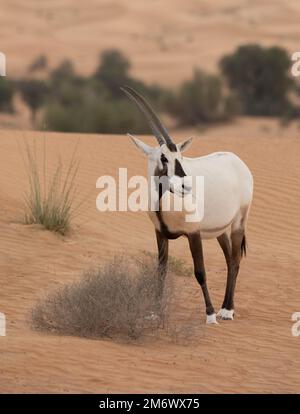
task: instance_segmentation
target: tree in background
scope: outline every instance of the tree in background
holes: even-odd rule
[[[100,64],[96,70],[94,77],[103,83],[110,91],[114,95],[119,96],[124,93],[120,90],[120,86],[124,85],[129,83],[129,74],[130,64],[128,59],[118,50],[113,49],[103,52],[100,58]]]
[[[13,112],[14,108],[13,107],[13,98],[15,90],[13,83],[10,81],[5,77],[0,77],[0,111],[5,112]]]
[[[130,67],[129,60],[120,52],[114,49],[104,52],[101,56],[101,61],[96,73],[89,77],[82,77],[77,75],[71,62],[66,60],[50,73],[49,92],[44,112],[43,124],[52,130],[75,132],[123,133],[129,131],[136,133],[149,133],[148,125],[135,106],[130,103],[120,87],[125,84],[133,87],[149,98],[158,109],[164,90],[157,86],[149,86],[138,80],[130,77],[128,72]]]
[[[116,49],[110,49],[103,52],[100,56],[100,63],[94,74],[93,78],[105,87],[111,95],[111,98],[125,99],[128,101],[124,94],[120,89],[121,86],[125,85],[133,87],[141,93],[147,96],[154,102],[156,107],[161,105],[165,91],[163,88],[157,85],[148,85],[141,81],[130,76],[129,71],[131,66],[129,61],[123,53]]]
[[[242,110],[245,114],[254,115],[275,116],[282,115],[291,108],[287,95],[293,84],[293,82],[289,75],[290,63],[290,59],[288,53],[283,49],[279,47],[275,47],[265,48],[258,45],[250,45],[240,46],[233,54],[227,55],[221,59],[220,64],[221,71],[228,82],[229,87],[238,95],[242,105]]]
[[[69,60],[65,58],[58,66],[58,67],[51,72],[50,76],[52,83],[57,84],[62,83],[60,82],[68,81],[74,78],[75,76],[75,71],[73,63]]]
[[[73,64],[70,60],[66,59],[56,68],[50,73],[49,86],[49,94],[47,102],[52,101],[56,101],[64,106],[76,105],[78,106],[82,105],[82,89],[88,82],[88,78],[83,78],[76,74]]]
[[[42,55],[35,59],[30,66],[25,79],[10,82],[5,78],[0,78],[0,111],[13,110],[12,101],[14,89],[20,93],[25,103],[29,106],[32,116],[32,122],[35,123],[37,111],[43,106],[43,122],[50,130],[88,132],[123,133],[129,131],[150,133],[145,121],[136,107],[129,102],[120,87],[125,84],[132,87],[146,97],[158,112],[163,111],[171,114],[180,125],[185,126],[206,125],[229,120],[236,114],[265,115],[279,116],[283,121],[294,119],[300,115],[300,107],[299,103],[300,87],[289,75],[290,61],[287,51],[278,47],[264,48],[258,45],[246,45],[240,47],[232,54],[226,56],[219,62],[223,76],[227,81],[227,89],[221,76],[208,74],[200,70],[195,70],[193,77],[182,84],[177,91],[168,90],[157,85],[150,85],[130,75],[130,61],[122,52],[116,49],[107,50],[102,53],[97,70],[90,77],[77,74],[71,61],[66,59],[52,71],[48,71],[47,58]],[[36,72],[46,68],[47,81],[37,80]],[[35,76],[29,78],[29,74]]]
[[[31,112],[32,123],[34,126],[36,118],[36,114],[39,108],[43,105],[45,101],[48,88],[45,82],[41,80],[33,79],[29,79],[27,80],[23,80],[19,82],[19,89],[23,100],[28,106]]]
[[[46,56],[45,55],[41,55],[39,56],[33,60],[33,62],[29,65],[28,70],[29,73],[33,73],[37,71],[39,71],[46,70],[48,67],[48,60]]]

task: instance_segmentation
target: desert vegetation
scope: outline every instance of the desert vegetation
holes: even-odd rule
[[[154,100],[157,104],[163,93],[163,89],[156,86],[148,86],[141,82],[134,79],[129,75],[130,63],[124,55],[116,50],[110,50],[103,53],[94,74],[89,77],[82,77],[76,74],[72,61],[64,60],[57,68],[50,72],[48,80],[44,82],[44,88],[39,81],[39,97],[43,97],[43,90],[48,89],[47,99],[44,103],[42,113],[37,126],[45,129],[66,132],[87,132],[120,133],[129,130],[139,133],[147,133],[147,128],[135,108],[129,105],[120,88],[122,84],[134,86],[140,90],[146,91],[147,95]]]
[[[171,115],[179,126],[191,125],[198,126],[228,121],[238,114],[254,116],[274,116],[282,118],[296,118],[299,114],[299,85],[290,75],[290,58],[285,49],[278,47],[264,47],[254,44],[240,46],[235,52],[220,58],[220,73],[210,74],[203,71],[199,68],[195,68],[193,77],[186,81],[175,90],[169,90],[158,85],[149,85],[131,76],[131,63],[123,53],[116,49],[107,50],[100,56],[99,63],[92,75],[84,77],[77,74],[71,61],[65,60],[54,69],[50,70],[46,56],[39,56],[29,65],[25,78],[11,81],[2,78],[0,84],[0,111],[13,111],[13,95],[18,93],[31,112],[32,124],[35,128],[65,132],[122,133],[129,130],[134,133],[149,133],[148,129],[135,108],[129,104],[119,87],[124,84],[137,89],[150,100],[159,111]]]
[[[193,276],[193,270],[192,266],[187,265],[185,261],[179,258],[177,258],[171,255],[169,255],[168,260],[168,268],[170,272],[178,276],[186,277],[189,276]],[[152,260],[156,260],[157,256],[158,255],[149,251],[142,251],[141,254],[145,257],[151,258]]]
[[[43,166],[38,161],[36,145],[30,146],[26,141],[23,153],[25,166],[28,179],[28,188],[25,194],[24,210],[25,212],[24,220],[26,224],[41,224],[45,229],[65,235],[69,231],[70,227],[71,219],[76,209],[74,205],[75,191],[75,181],[79,166],[79,162],[76,158],[76,147],[66,169],[63,168],[62,160],[58,159],[55,169],[51,176],[47,178],[46,151],[46,147],[44,142],[43,155]]]
[[[23,100],[31,111],[31,117],[33,126],[35,123],[37,111],[42,107],[46,99],[47,94],[48,90],[47,85],[44,81],[37,79],[27,79],[18,82],[18,86],[21,96]]]
[[[7,56],[6,77],[0,77],[1,193],[1,280],[0,311],[6,326],[6,337],[0,337],[1,359],[0,389],[2,394],[13,393],[61,394],[162,393],[298,393],[300,388],[299,346],[300,336],[295,338],[300,295],[299,264],[300,198],[297,193],[300,173],[299,128],[296,112],[300,102],[300,75],[291,74],[293,52],[299,50],[300,24],[300,1],[223,2],[173,2],[125,1],[103,2],[22,2],[1,2],[2,52]],[[128,166],[132,174],[145,170],[145,159],[129,144],[122,126],[120,135],[82,133],[78,150],[80,165],[76,178],[76,203],[85,198],[81,208],[71,215],[70,232],[63,236],[43,229],[42,224],[24,225],[24,205],[21,198],[30,185],[16,144],[27,141],[34,155],[32,144],[36,140],[36,152],[42,199],[46,182],[48,191],[61,155],[63,181],[79,133],[44,133],[39,130],[106,131],[122,116],[138,129],[150,132],[132,103],[124,98],[114,86],[108,87],[107,67],[101,68],[104,57],[96,54],[108,47],[117,47],[128,64],[124,71],[131,80],[151,88],[151,95],[142,91],[162,117],[176,142],[201,133],[201,139],[188,151],[187,156],[200,156],[216,151],[230,151],[243,158],[253,173],[255,183],[253,207],[247,231],[249,250],[237,281],[236,313],[234,321],[220,321],[218,326],[206,326],[201,288],[193,274],[191,257],[187,240],[181,239],[170,242],[169,272],[165,291],[167,304],[163,324],[151,313],[146,315],[144,331],[136,334],[116,329],[102,336],[80,330],[81,319],[68,316],[69,322],[80,321],[71,333],[65,335],[61,310],[71,308],[63,294],[54,306],[56,294],[79,283],[93,272],[97,275],[112,255],[120,252],[143,261],[141,250],[146,250],[146,258],[157,260],[155,234],[145,214],[121,213],[99,213],[95,206],[95,180],[99,175],[110,174],[118,181],[119,166]],[[224,55],[234,56],[239,45],[248,46],[238,60],[242,63],[248,53],[259,54],[248,42],[263,46],[263,56],[272,44],[286,48],[290,62],[289,70],[278,69],[290,83],[283,88],[285,99],[292,105],[285,108],[284,99],[274,105],[268,94],[278,97],[282,94],[255,84],[264,71],[258,68],[267,60],[261,58],[241,67],[256,75],[243,83],[240,78],[249,74],[236,72],[236,86],[218,63]],[[202,115],[201,96],[196,110],[190,107],[193,120],[184,120],[175,108],[184,84],[194,84],[194,73],[201,74],[196,80],[200,85],[212,76],[217,84],[206,88],[214,91],[210,113]],[[216,241],[203,241],[207,280],[217,310],[221,308],[226,280],[226,262]],[[42,89],[47,88],[34,114],[20,88],[22,83],[32,85],[31,80],[37,80]],[[43,135],[47,141],[46,172],[44,176]],[[113,51],[106,60],[111,65],[119,59]],[[278,124],[285,118],[296,119],[287,126]],[[131,261],[134,275],[139,275],[139,267]],[[100,102],[102,116],[92,107]],[[215,105],[216,88],[221,101]]]
[[[255,44],[251,45],[240,46],[233,54],[224,56],[220,62],[220,67],[223,75],[227,81],[229,88],[235,93],[241,105],[241,112],[248,115],[261,116],[280,116],[295,115],[300,110],[293,105],[289,99],[289,92],[296,92],[295,82],[290,75],[290,68],[291,62],[290,57],[285,49],[278,47],[272,47],[266,48]]]
[[[13,107],[13,97],[15,92],[14,83],[9,80],[5,77],[0,77],[0,111],[3,112],[12,112],[14,108]]]
[[[51,332],[58,334],[92,338],[106,338],[135,340],[146,334],[150,334],[163,327],[167,316],[170,293],[170,283],[165,287],[163,292],[158,291],[159,284],[159,274],[155,261],[147,258],[133,262],[124,257],[115,257],[104,265],[84,272],[80,280],[58,289],[39,301],[32,312],[32,322],[34,329]]]
[[[168,103],[167,109],[178,121],[182,125],[191,125],[208,124],[225,121],[231,118],[237,111],[237,103],[235,106],[233,96],[229,94],[225,95],[223,85],[220,77],[216,75],[211,75],[199,70],[195,70],[194,75],[192,79],[183,83],[177,92],[170,93]]]

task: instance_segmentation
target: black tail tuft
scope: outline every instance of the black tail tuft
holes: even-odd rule
[[[242,240],[241,247],[241,254],[242,258],[244,256],[246,256],[247,245],[246,240],[246,236],[244,235]]]

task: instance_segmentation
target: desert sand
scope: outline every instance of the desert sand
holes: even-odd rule
[[[234,124],[214,128],[202,133],[194,131],[176,132],[174,136],[175,141],[186,138],[190,132],[199,137],[186,155],[200,156],[216,150],[230,150],[241,156],[253,172],[255,183],[255,194],[247,232],[249,248],[247,258],[243,259],[236,292],[236,317],[234,321],[223,321],[217,326],[205,325],[204,305],[200,290],[193,276],[175,277],[175,284],[180,293],[177,298],[179,320],[182,315],[192,333],[184,343],[171,341],[166,338],[146,338],[134,344],[60,336],[35,332],[29,327],[30,311],[37,299],[53,289],[78,278],[85,269],[104,262],[108,257],[119,253],[134,254],[139,250],[156,251],[155,234],[146,213],[119,212],[115,213],[101,213],[96,210],[95,202],[98,191],[95,187],[97,178],[104,174],[117,175],[119,167],[128,167],[129,175],[146,173],[146,160],[129,141],[126,136],[79,135],[52,133],[7,131],[0,131],[0,204],[0,278],[1,282],[0,311],[7,315],[7,337],[0,337],[0,392],[57,392],[61,393],[152,392],[300,392],[300,362],[299,357],[300,337],[293,337],[291,315],[300,311],[300,252],[299,195],[300,154],[299,128],[296,123],[283,130],[275,120],[239,118]],[[77,183],[79,200],[85,200],[68,236],[62,237],[35,226],[23,225],[22,199],[27,182],[19,146],[26,140],[32,145],[35,139],[39,152],[43,146],[43,135],[46,135],[48,172],[53,171],[59,152],[67,161],[78,139],[81,164]],[[226,271],[225,261],[216,240],[204,243],[206,266],[210,291],[216,310],[220,307],[225,289]],[[180,239],[171,243],[171,254],[192,264],[187,241]],[[148,137],[144,141],[155,144],[154,138]]]
[[[218,62],[224,54],[233,52],[239,45],[250,43],[258,43],[264,46],[282,45],[290,54],[299,50],[300,26],[300,4],[298,0],[279,0],[275,1],[263,0],[200,0],[151,0],[90,0],[86,2],[70,0],[42,2],[34,0],[1,0],[0,24],[1,52],[6,53],[7,65],[7,76],[12,79],[28,75],[28,67],[37,56],[46,54],[51,70],[65,59],[72,59],[77,72],[84,75],[91,75],[99,63],[99,55],[106,49],[117,48],[131,60],[131,75],[148,83],[156,83],[160,85],[175,88],[182,82],[191,77],[196,66],[211,73],[218,72]],[[0,114],[0,126],[4,129],[19,129],[26,130],[32,128],[29,110],[17,95],[14,102],[16,114]]]
[[[129,175],[146,174],[146,161],[125,136],[109,136],[31,132],[28,110],[17,97],[17,115],[1,114],[0,149],[0,309],[7,317],[7,335],[0,338],[0,392],[21,393],[46,392],[73,393],[146,392],[260,392],[300,392],[300,337],[292,337],[292,314],[300,311],[300,223],[299,219],[300,131],[296,122],[284,129],[274,120],[239,118],[232,124],[215,127],[205,131],[175,131],[173,135],[176,142],[191,135],[199,137],[186,155],[199,156],[215,151],[233,151],[245,161],[253,172],[255,184],[254,200],[247,230],[248,250],[247,258],[242,261],[236,293],[236,317],[234,321],[223,321],[217,326],[206,326],[202,294],[194,276],[174,277],[177,308],[174,320],[187,336],[177,342],[167,337],[145,338],[137,343],[118,343],[106,340],[94,340],[45,334],[33,331],[30,326],[30,311],[38,299],[57,287],[78,279],[84,270],[102,263],[115,254],[134,254],[142,250],[156,252],[155,232],[146,214],[129,212],[101,213],[96,210],[96,179],[103,174],[117,176],[119,167],[128,167]],[[2,0],[1,5],[0,24],[1,50],[7,56],[7,76],[14,78],[26,74],[28,66],[37,55],[46,54],[52,69],[65,58],[73,59],[78,73],[89,74],[95,70],[99,53],[108,48],[118,48],[128,56],[132,63],[131,74],[144,81],[174,87],[191,76],[195,66],[211,72],[217,71],[219,58],[242,44],[252,42],[267,46],[276,45],[285,47],[290,53],[299,50],[300,26],[300,3],[296,0],[222,0],[214,1],[144,0],[90,1],[86,3],[71,0],[44,2]],[[35,140],[41,163],[44,136],[47,148],[47,174],[53,172],[59,153],[66,163],[79,139],[78,155],[81,161],[78,179],[78,202],[84,201],[68,235],[64,237],[48,232],[37,226],[23,224],[23,198],[27,183],[20,147],[24,149],[24,139],[32,146]],[[221,306],[226,283],[226,264],[216,240],[204,242],[206,268],[211,296],[216,310]],[[171,242],[170,254],[192,265],[188,244],[184,238]],[[148,136],[144,141],[155,144],[155,140]],[[12,129],[23,128],[24,132]]]
[[[155,82],[165,85],[174,86],[191,76],[195,66],[211,71],[216,71],[220,57],[244,43],[259,43],[266,46],[275,45],[283,46],[291,53],[299,50],[300,26],[300,3],[296,0],[279,0],[275,1],[263,0],[200,0],[163,0],[114,0],[91,0],[84,2],[71,0],[42,2],[34,0],[21,1],[1,0],[0,27],[1,51],[7,55],[7,76],[19,76],[24,74],[32,60],[39,54],[46,54],[52,68],[66,58],[72,59],[75,63],[76,70],[84,74],[91,74],[97,65],[99,53],[108,48],[119,48],[132,60],[132,74],[148,82]]]

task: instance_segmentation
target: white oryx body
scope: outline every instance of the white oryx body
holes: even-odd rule
[[[148,171],[149,199],[157,199],[155,211],[149,210],[149,215],[155,227],[158,249],[160,284],[159,290],[163,290],[167,266],[169,240],[183,236],[187,237],[194,262],[194,272],[202,290],[206,307],[207,323],[217,323],[216,315],[222,319],[233,319],[234,311],[234,294],[237,276],[242,255],[246,253],[246,241],[245,230],[253,194],[253,180],[251,172],[242,160],[234,154],[229,152],[218,152],[196,158],[183,157],[182,154],[192,142],[192,138],[180,144],[174,144],[167,131],[147,101],[139,94],[130,87],[123,87],[124,92],[134,101],[146,117],[160,147],[152,148],[135,137],[130,136],[136,146],[148,156]],[[226,290],[223,304],[217,315],[211,302],[206,281],[202,244],[202,239],[217,238],[225,257],[227,265],[227,279]],[[195,221],[187,221],[187,213],[192,212],[189,208],[178,211],[172,207],[177,198],[187,201],[188,197],[200,205],[199,211],[203,211],[202,217]],[[195,177],[204,177],[204,190],[201,200],[192,182]],[[167,195],[171,201],[169,209],[164,208],[163,201]],[[162,179],[166,185],[156,184]],[[154,187],[152,177],[157,179]],[[201,207],[204,202],[204,212]]]
[[[204,176],[204,215],[201,222],[186,222],[186,211],[162,211],[162,216],[163,220],[170,232],[177,233],[183,230],[188,233],[200,230],[202,239],[207,239],[216,238],[227,231],[238,229],[243,221],[247,220],[247,214],[252,200],[253,186],[253,180],[251,172],[242,160],[234,154],[229,152],[217,152],[201,157],[193,158],[181,157],[181,164],[183,169],[188,177]],[[150,159],[148,169],[148,184],[154,175],[157,162]],[[158,231],[160,228],[160,223],[156,216],[155,212],[148,211],[150,218]],[[165,153],[167,150],[166,145],[160,149]],[[176,197],[176,193],[168,195],[171,197]],[[198,200],[199,204],[203,200]],[[195,198],[197,194],[193,194]]]

